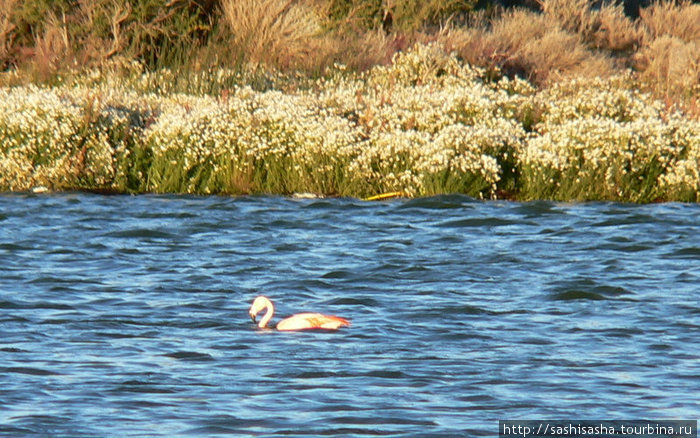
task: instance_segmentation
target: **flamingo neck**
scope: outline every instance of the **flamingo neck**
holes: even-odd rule
[[[258,324],[259,328],[263,328],[267,327],[268,322],[271,320],[274,313],[274,307],[271,301],[268,300],[265,307],[266,311],[265,315],[263,317]]]

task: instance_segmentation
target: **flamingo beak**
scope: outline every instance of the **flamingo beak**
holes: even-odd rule
[[[249,314],[251,318],[251,319],[255,324],[256,320],[256,314],[251,312]]]

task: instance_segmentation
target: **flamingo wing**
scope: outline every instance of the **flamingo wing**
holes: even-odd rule
[[[284,319],[277,324],[277,329],[282,331],[312,329],[327,329],[332,330],[337,329],[343,326],[350,326],[350,322],[343,318],[330,315],[325,315],[318,313],[299,313]]]

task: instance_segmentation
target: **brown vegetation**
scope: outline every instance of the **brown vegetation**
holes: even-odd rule
[[[288,0],[249,0],[244,2],[233,0],[222,0],[221,5],[224,20],[231,33],[230,46],[235,60],[239,62],[248,62],[256,65],[260,64],[285,69],[311,62],[323,62],[324,56],[318,52],[328,50],[323,45],[323,40],[319,37],[321,32],[320,20],[313,8],[309,5]]]
[[[700,5],[686,1],[661,1],[641,10],[638,20],[627,17],[619,4],[605,3],[596,8],[591,0],[539,0],[540,11],[518,9],[474,11],[475,0],[145,0],[57,0],[1,0],[0,5],[0,69],[20,71],[30,81],[43,80],[80,66],[99,66],[119,60],[137,60],[147,68],[199,69],[220,66],[239,68],[248,64],[265,70],[302,71],[316,75],[337,63],[354,70],[364,70],[378,64],[387,64],[396,52],[405,50],[418,42],[439,42],[471,64],[489,69],[495,76],[504,75],[525,77],[541,87],[568,77],[604,77],[632,67],[641,86],[694,112],[700,92]]]
[[[700,94],[700,4],[693,4],[688,1],[677,3],[658,3],[640,11],[640,26],[643,30],[640,50],[634,55],[635,66],[643,79],[656,93],[668,98],[679,98],[689,104],[691,109],[697,111],[697,99]]]
[[[606,76],[612,72],[612,64],[610,59],[588,49],[577,35],[567,32],[545,15],[530,11],[520,10],[512,10],[504,13],[484,27],[451,30],[444,37],[448,45],[459,53],[462,58],[474,65],[500,70],[509,75],[517,75],[527,78],[537,84],[543,85],[566,76]]]

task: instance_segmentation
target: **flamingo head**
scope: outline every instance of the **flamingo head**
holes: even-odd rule
[[[249,314],[253,322],[256,322],[256,317],[258,313],[267,308],[272,306],[271,302],[267,297],[263,296],[259,296],[255,298],[249,312]]]

